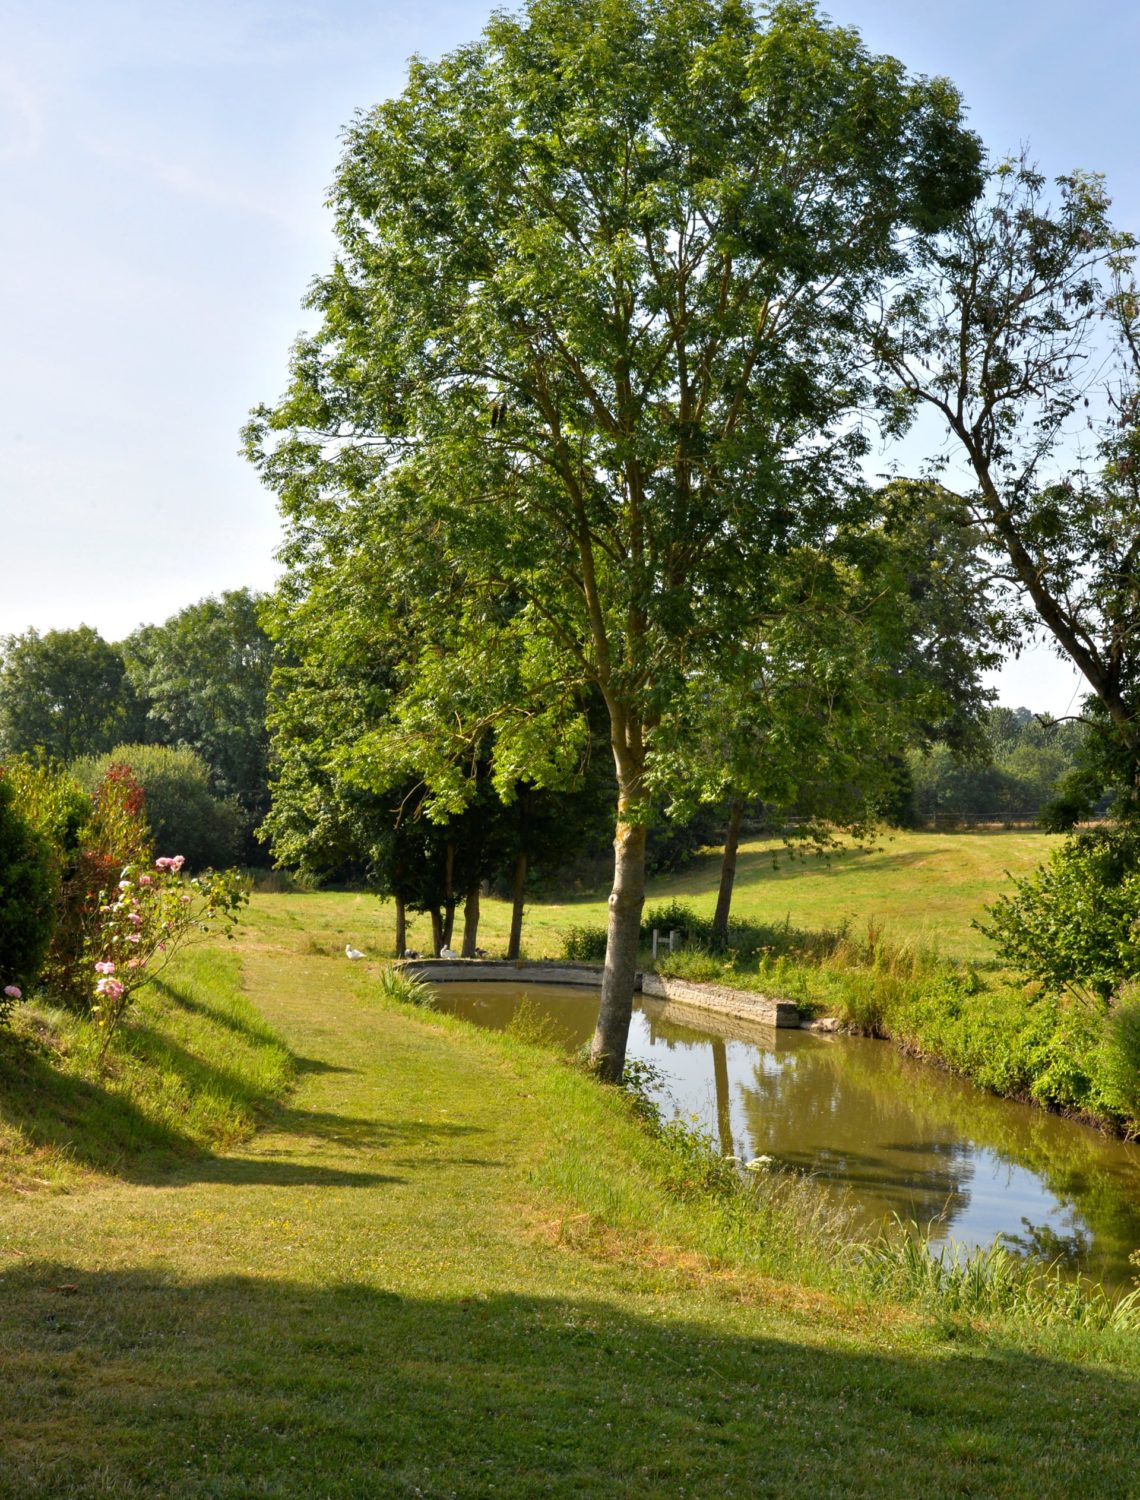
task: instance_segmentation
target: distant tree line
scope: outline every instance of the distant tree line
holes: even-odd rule
[[[928,749],[908,751],[903,782],[893,813],[897,822],[911,826],[950,821],[991,820],[1033,820],[1053,829],[1068,826],[1069,789],[1088,755],[1089,737],[1087,724],[1074,720],[1056,721],[1025,708],[991,707],[982,717],[982,735],[968,756],[941,741]]]

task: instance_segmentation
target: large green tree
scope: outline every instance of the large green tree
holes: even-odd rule
[[[260,597],[248,589],[228,591],[184,608],[162,624],[141,627],[123,645],[129,673],[138,695],[146,702],[149,735],[169,746],[194,750],[209,768],[211,788],[221,798],[235,798],[244,811],[248,832],[258,826],[268,810],[268,741],[266,701],[273,661],[273,646],[259,619]],[[251,843],[247,855],[257,852]]]
[[[810,3],[776,3],[760,17],[736,0],[534,0],[518,16],[496,15],[481,39],[433,65],[415,60],[404,93],[353,122],[333,192],[341,257],[311,293],[321,328],[296,348],[289,395],[251,424],[250,448],[281,498],[295,556],[332,547],[349,568],[365,553],[391,571],[447,658],[419,657],[425,673],[412,695],[418,722],[438,689],[438,722],[453,736],[449,689],[460,676],[480,686],[479,725],[496,681],[512,683],[511,699],[497,708],[495,777],[506,787],[585,729],[561,711],[591,686],[606,704],[618,795],[606,973],[592,1055],[606,1078],[621,1075],[633,993],[648,817],[658,790],[654,748],[694,672],[726,679],[749,669],[741,643],[769,606],[773,564],[795,547],[825,547],[839,515],[861,497],[855,467],[867,441],[851,413],[871,396],[863,312],[884,279],[904,272],[911,236],[942,227],[979,190],[979,144],[961,125],[959,97],[945,81],[910,80],[896,60],[870,55],[854,32],[829,25]],[[342,547],[345,511],[355,512],[358,550]],[[377,745],[361,745],[359,774],[385,759]],[[440,774],[445,799],[461,792],[453,771]]]
[[[1135,239],[1112,224],[1107,187],[1099,176],[1074,172],[1051,183],[1024,157],[997,165],[986,193],[949,231],[921,243],[913,270],[889,299],[876,345],[896,374],[903,407],[935,413],[951,440],[943,458],[967,474],[965,496],[1026,631],[1043,637],[1077,667],[1088,685],[1086,775],[1070,788],[1069,821],[1087,811],[1111,785],[1119,789],[1118,812],[1140,818],[1140,298],[1133,278]]]
[[[124,739],[140,739],[145,712],[128,678],[122,652],[89,626],[40,633],[33,629],[22,635],[5,637],[0,648],[0,744],[8,753],[37,752],[64,763],[79,755],[102,753]]]

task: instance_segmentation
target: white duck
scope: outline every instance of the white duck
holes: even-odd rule
[[[361,951],[346,943],[345,950],[345,956],[350,960],[357,960],[365,958],[366,955]]]

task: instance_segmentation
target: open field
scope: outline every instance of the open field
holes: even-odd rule
[[[126,1142],[118,1162],[92,1151],[83,1131],[107,1129],[94,1109],[71,1123],[93,1176],[0,1197],[0,1495],[5,1497],[398,1496],[868,1496],[891,1494],[1128,1497],[1140,1468],[1140,1342],[1133,1335],[980,1321],[865,1299],[845,1286],[795,1203],[742,1219],[734,1202],[699,1192],[633,1119],[621,1098],[534,1047],[376,999],[374,968],[315,951],[340,934],[331,897],[258,900],[237,949],[244,1011],[173,979],[165,1003],[139,1020],[167,1086],[138,1107],[157,1111],[189,1076],[223,1089],[238,1063],[224,1052],[226,1031],[279,1055],[264,1022],[287,1044],[298,1086],[283,1098],[280,1070],[241,1066],[243,1105],[257,1133],[211,1146],[201,1129]],[[206,1010],[212,1027],[187,1040],[185,1025]],[[354,898],[342,898],[341,927],[356,923]],[[310,932],[306,915],[323,910],[328,920]]]
[[[973,831],[960,833],[896,832],[882,838],[873,850],[790,858],[778,842],[751,842],[741,846],[733,908],[734,917],[772,924],[790,917],[793,925],[817,930],[847,922],[858,936],[874,923],[891,939],[932,945],[946,958],[985,961],[991,953],[989,942],[971,925],[1002,887],[1006,872],[1025,874],[1040,862],[1058,840],[1036,831]],[[304,923],[316,943],[336,952],[347,940],[377,956],[392,953],[392,910],[371,897],[319,892],[297,898],[259,897],[262,906],[288,924]],[[606,923],[606,892],[535,902],[527,907],[522,944],[528,957],[558,956],[564,932],[573,925]],[[710,916],[715,906],[720,853],[709,853],[684,872],[651,881],[647,903],[680,899]],[[511,916],[508,903],[484,899],[479,943],[491,953],[505,949]],[[430,950],[430,926],[421,916],[410,921],[410,946]]]

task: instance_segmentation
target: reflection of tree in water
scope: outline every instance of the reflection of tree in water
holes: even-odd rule
[[[1058,1263],[1067,1270],[1078,1271],[1088,1266],[1093,1258],[1093,1238],[1083,1226],[1070,1222],[1068,1232],[1064,1233],[1049,1225],[1036,1225],[1023,1215],[1021,1222],[1024,1228],[1024,1235],[1003,1233],[1002,1239],[1007,1245],[1023,1254],[1036,1256],[1051,1264]]]
[[[740,1085],[740,1096],[752,1149],[775,1156],[779,1162],[854,1191],[863,1220],[874,1223],[894,1213],[923,1225],[937,1219],[951,1225],[967,1204],[973,1168],[968,1149],[944,1126],[940,1132],[931,1120],[922,1121],[923,1135],[914,1140],[916,1121],[904,1100],[868,1080],[848,1076],[835,1045],[821,1044],[758,1060],[749,1083]]]
[[[1140,1149],[1044,1111],[984,1093],[964,1079],[902,1055],[888,1044],[847,1038],[832,1043],[804,1036],[782,1053],[757,1059],[751,1082],[740,1087],[754,1148],[847,1184],[885,1203],[887,1210],[923,1221],[947,1208],[943,1219],[951,1227],[969,1199],[972,1155],[980,1148],[1034,1176],[1065,1210],[1065,1221],[1036,1232],[1034,1214],[1023,1235],[1027,1252],[1038,1242],[1048,1259],[1061,1255],[1096,1277],[1127,1285],[1129,1253],[1140,1244]],[[915,1208],[900,1207],[900,1180],[911,1183],[907,1161],[914,1163]]]

